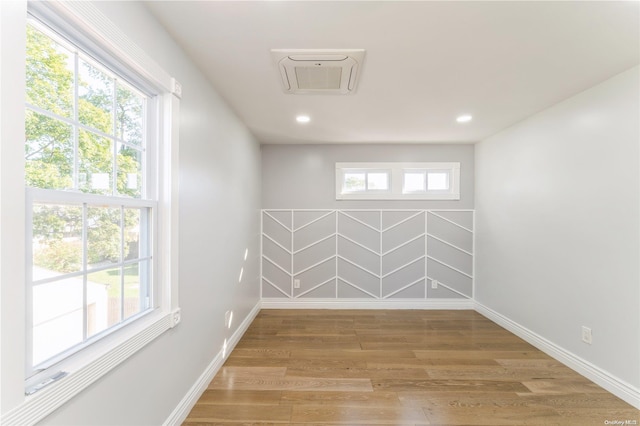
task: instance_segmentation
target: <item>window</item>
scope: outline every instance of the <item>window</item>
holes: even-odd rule
[[[27,193],[31,252],[27,259],[29,263],[31,314],[28,374],[81,347],[103,333],[151,309],[153,259],[151,220],[158,203],[148,190],[152,185],[149,178],[155,168],[148,155],[148,124],[152,119],[151,98],[33,19],[27,26],[25,174]]]
[[[54,388],[45,399],[64,402],[180,320],[177,296],[177,132],[180,86],[134,45],[93,6],[79,3],[30,2],[26,49],[25,164],[26,212],[26,393],[30,394],[62,377],[69,384],[57,393]],[[39,397],[37,393],[23,411],[28,414]]]
[[[460,199],[459,186],[460,163],[336,163],[336,199],[355,199],[378,200],[390,199],[445,200],[456,200]]]
[[[403,175],[403,186],[402,190],[403,194],[424,194],[428,193],[435,194],[448,194],[451,189],[452,174],[455,170],[448,169],[442,170],[428,169],[405,169],[402,171]]]
[[[348,170],[344,171],[344,177],[342,191],[344,193],[359,193],[372,192],[389,191],[389,171],[361,171],[356,169],[350,171]]]

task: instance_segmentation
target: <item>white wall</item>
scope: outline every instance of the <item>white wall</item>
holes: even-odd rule
[[[637,389],[640,385],[640,325],[639,234],[640,230],[639,133],[640,108],[638,80],[639,69],[636,67],[527,119],[476,145],[476,299],[480,303],[539,335],[556,345]],[[593,345],[581,342],[581,329],[583,325],[593,329]]]
[[[162,335],[128,360],[43,420],[42,424],[61,425],[159,425],[167,418],[222,347],[224,339],[229,337],[259,300],[259,262],[260,154],[259,146],[243,125],[224,103],[189,59],[139,2],[95,2],[97,6],[135,42],[183,85],[180,126],[180,189],[179,206],[180,224],[179,293],[182,321],[177,327]],[[13,348],[3,346],[2,372],[4,411],[24,396],[21,383],[4,386],[9,373],[4,358],[13,353]],[[12,27],[15,39],[24,39],[24,17]],[[230,331],[223,326],[226,310],[234,310],[234,324]],[[23,76],[23,60],[15,65]],[[3,56],[3,79],[8,68]],[[17,105],[20,112],[24,101],[22,96]],[[240,270],[244,267],[243,280],[239,283]],[[248,260],[244,261],[245,248],[249,250]],[[6,35],[3,27],[3,43]]]

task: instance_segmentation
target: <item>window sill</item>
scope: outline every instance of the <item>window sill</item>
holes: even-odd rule
[[[336,195],[336,200],[460,200],[460,194],[458,193],[443,194],[427,193],[407,193],[403,194],[389,193],[345,193]]]
[[[131,356],[169,329],[178,324],[180,320],[180,313],[178,309],[172,312],[162,311],[148,315],[144,320],[131,324],[133,327],[118,334],[114,341],[110,341],[109,349],[103,350],[91,360],[81,365],[81,360],[76,360],[73,366],[65,366],[65,369],[71,370],[67,376],[46,386],[33,395],[27,396],[22,404],[7,413],[0,418],[0,424],[33,424],[41,420]],[[86,361],[91,353],[95,354],[102,348],[96,347],[84,360]]]

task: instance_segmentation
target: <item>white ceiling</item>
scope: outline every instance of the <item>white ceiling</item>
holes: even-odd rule
[[[317,1],[155,1],[147,6],[182,46],[261,143],[458,142],[477,142],[537,112],[638,64],[640,60],[640,3],[636,1],[610,2],[573,2]],[[366,49],[366,54],[357,91],[354,95],[290,95],[282,92],[279,74],[271,59],[270,50],[275,49]],[[471,123],[459,124],[454,118],[463,113],[474,115]],[[294,120],[297,114],[310,114],[311,122],[302,126]]]

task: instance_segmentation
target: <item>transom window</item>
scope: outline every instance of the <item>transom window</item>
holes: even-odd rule
[[[399,199],[448,200],[458,200],[460,196],[459,183],[460,163],[436,163],[430,162],[428,163],[336,163],[336,199],[359,199],[372,200]]]
[[[406,169],[403,172],[403,186],[402,188],[403,194],[416,194],[430,192],[434,193],[437,191],[449,191],[451,187],[451,170]]]
[[[95,60],[81,49],[33,18],[27,26],[25,152],[25,175],[27,191],[27,295],[28,352],[27,376],[64,358],[113,330],[153,309],[153,219],[157,204],[154,182],[150,179],[155,169],[149,150],[155,98],[129,83],[126,77]]]
[[[353,170],[344,172],[343,189],[343,193],[354,193],[372,191],[389,191],[389,171],[369,171]]]

